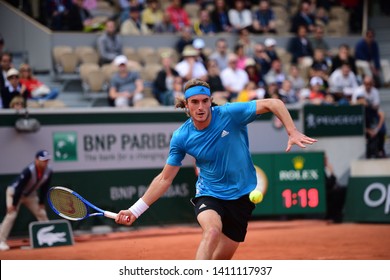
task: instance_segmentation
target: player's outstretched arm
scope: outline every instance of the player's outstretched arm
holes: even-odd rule
[[[173,180],[176,176],[180,168],[179,166],[173,166],[166,164],[161,173],[155,177],[145,193],[139,200],[128,209],[120,211],[115,221],[119,224],[127,225],[130,226],[142,213],[148,209],[150,205],[160,198],[168,189],[171,185]],[[130,217],[130,219],[127,218]]]
[[[306,144],[312,144],[318,141],[312,138],[308,137],[297,130],[289,112],[288,111],[284,103],[278,99],[270,98],[268,99],[256,100],[256,114],[261,114],[271,112],[277,116],[283,124],[288,134],[289,138],[286,150],[287,152],[290,151],[292,146],[296,145],[302,148],[306,148]]]

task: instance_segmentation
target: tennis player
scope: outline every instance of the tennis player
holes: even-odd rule
[[[249,199],[248,195],[257,185],[255,169],[250,155],[247,129],[247,125],[255,120],[257,115],[272,112],[282,121],[289,137],[286,150],[289,151],[293,144],[303,148],[318,141],[304,135],[297,130],[289,113],[283,102],[277,99],[266,99],[240,103],[228,103],[223,106],[214,106],[209,86],[206,82],[199,80],[189,80],[185,87],[185,99],[177,102],[176,107],[185,109],[190,118],[178,129],[174,133],[171,140],[169,154],[162,172],[154,178],[144,195],[133,205],[127,210],[121,210],[115,221],[120,224],[130,225],[158,199],[167,191],[178,172],[186,154],[193,156],[200,171],[196,185],[196,194],[192,201],[194,205],[197,220],[202,229],[202,238],[196,253],[196,259],[231,259],[238,247],[240,242],[244,241],[246,235],[248,222],[255,206]]]
[[[39,221],[47,221],[48,219],[45,207],[45,201],[52,175],[52,169],[49,165],[49,161],[51,157],[48,151],[42,150],[36,153],[34,162],[30,163],[17,177],[13,183],[6,188],[6,200],[7,212],[2,222],[0,230],[0,251],[10,250],[6,241],[17,217],[21,204],[25,205]]]

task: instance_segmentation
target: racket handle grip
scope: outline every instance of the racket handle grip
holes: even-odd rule
[[[115,220],[118,214],[113,212],[108,211],[104,211],[104,216]]]

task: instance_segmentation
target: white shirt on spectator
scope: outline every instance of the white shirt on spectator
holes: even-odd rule
[[[349,72],[348,76],[344,76],[342,73],[341,69],[336,69],[330,76],[328,81],[329,85],[330,92],[334,93],[337,92],[343,92],[346,90],[344,89],[349,89],[353,90],[357,88],[358,86],[356,75],[351,71]]]
[[[238,68],[234,69],[236,70],[231,69],[233,68],[227,67],[220,73],[220,77],[223,85],[226,88],[230,88],[235,91],[234,92],[238,93],[242,90],[243,90],[245,86],[249,81],[248,75],[246,71]]]
[[[241,29],[249,26],[252,25],[252,14],[250,10],[249,9],[245,9],[241,11],[239,11],[235,9],[231,9],[228,11],[228,15],[230,23],[236,28]]]
[[[370,92],[367,92],[366,87],[363,85],[361,85],[355,90],[352,96],[352,103],[356,103],[358,97],[363,96],[365,97],[369,104],[375,106],[375,107],[379,107],[380,103],[380,95],[378,90],[374,87],[371,88]]]
[[[197,79],[202,77],[208,74],[208,73],[202,62],[196,61],[193,67],[192,75],[191,79]],[[190,69],[189,68],[189,63],[184,59],[175,66],[175,69],[181,77],[186,77]]]

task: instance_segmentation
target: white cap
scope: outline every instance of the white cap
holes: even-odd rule
[[[186,45],[183,50],[182,54],[184,57],[193,56],[197,56],[199,55],[199,51],[192,46],[190,45]]]
[[[120,55],[116,57],[115,56],[114,63],[117,67],[118,66],[122,64],[127,64],[128,62],[128,60],[126,56],[124,55]]]
[[[256,66],[256,63],[254,59],[252,58],[246,58],[245,61],[245,67],[254,66]]]
[[[12,68],[8,70],[6,74],[7,79],[8,78],[12,76],[19,76],[19,71],[17,69],[13,68]]]
[[[196,38],[193,42],[193,47],[197,49],[201,49],[205,47],[205,43],[203,39],[199,38]]]
[[[267,47],[276,46],[276,44],[277,44],[275,39],[271,38],[267,38],[264,43],[265,46]]]
[[[315,76],[311,78],[310,83],[311,86],[319,85],[322,86],[323,84],[323,79],[321,77]]]

